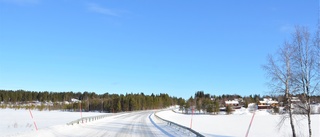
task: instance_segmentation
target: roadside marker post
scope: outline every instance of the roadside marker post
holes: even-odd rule
[[[36,131],[38,131],[38,130],[35,120],[34,121],[33,116],[31,110],[29,108],[29,112],[34,124]]]
[[[251,119],[247,132],[245,137],[248,137],[249,132],[254,118],[256,110],[255,110]]]
[[[82,118],[82,102],[80,100],[80,110],[81,120]],[[82,122],[83,124],[83,119]]]
[[[193,119],[194,109],[192,107],[192,113],[191,118],[190,129],[192,129],[192,123]]]

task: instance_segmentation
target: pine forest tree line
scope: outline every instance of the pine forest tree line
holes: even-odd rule
[[[176,105],[178,100],[176,97],[172,97],[167,94],[162,93],[158,95],[150,94],[152,95],[145,95],[144,93],[136,94],[131,93],[123,94],[111,94],[107,93],[101,94],[97,94],[94,92],[49,92],[45,91],[41,92],[30,91],[20,90],[0,90],[0,100],[2,108],[11,107],[16,108],[20,108],[24,106],[27,108],[35,108],[36,106],[31,104],[38,102],[42,105],[37,107],[39,109],[59,110],[74,111],[80,111],[80,106],[82,109],[82,111],[89,111],[112,112],[117,112],[130,111],[143,110],[158,109],[165,108],[171,106]],[[71,102],[71,98],[72,99],[80,100],[75,102]],[[44,105],[50,103],[52,105]],[[32,105],[25,105],[30,104]]]

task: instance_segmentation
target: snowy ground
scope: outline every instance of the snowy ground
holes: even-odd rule
[[[67,123],[80,118],[81,116],[80,112],[73,112],[51,111],[43,111],[31,110],[31,111],[33,118],[33,120],[31,116],[29,110],[21,109],[17,110],[11,109],[0,109],[0,136],[10,136],[31,131],[35,131],[36,129],[34,125],[34,121],[36,123],[39,130],[56,125],[61,125],[61,124],[65,125]],[[102,113],[83,112],[82,115],[84,117],[100,115],[102,115]]]
[[[80,118],[80,112],[44,111],[32,111],[34,119],[32,119],[28,110],[0,109],[0,137],[15,137],[19,136],[26,137],[42,136],[51,137],[57,136],[61,137],[80,136],[187,136],[182,133],[173,129],[157,119],[152,115],[154,111],[146,111],[126,113],[111,114],[107,117],[99,120],[84,124],[66,125],[67,123]],[[155,113],[159,116],[163,118],[180,124],[190,128],[192,118],[192,128],[206,136],[221,137],[243,137],[246,133],[253,114],[244,109],[236,111],[233,115],[188,115],[176,113],[170,110],[166,110]],[[257,111],[254,118],[249,135],[251,137],[287,137],[291,136],[288,122],[278,131],[277,124],[280,119],[281,115],[272,115],[264,111]],[[297,128],[298,134],[299,137],[307,136],[307,123],[305,118],[301,117],[296,117],[300,122]],[[320,136],[320,115],[312,115],[312,122],[313,136],[316,137]],[[102,115],[106,115],[106,113],[88,113],[82,113],[83,117]],[[32,121],[36,122],[39,130],[36,131]]]
[[[108,116],[98,120],[77,124],[69,125],[65,124],[80,118],[80,112],[71,112],[49,111],[32,111],[34,119],[32,119],[29,110],[24,110],[0,109],[0,136],[9,137],[78,137],[84,137],[88,136],[101,137],[111,136],[132,137],[139,137],[143,136],[147,137],[152,136],[156,136],[160,137],[167,136],[173,137],[174,136],[187,136],[184,133],[174,130],[165,123],[154,117],[154,111],[142,111],[121,113],[111,114],[107,114]],[[83,113],[83,117],[98,115],[106,115],[106,113]],[[37,131],[33,124],[33,120],[37,123],[38,129]]]
[[[230,115],[188,115],[176,113],[172,111],[166,111],[158,112],[157,115],[165,119],[178,123],[187,127],[191,127],[191,118],[192,120],[192,129],[196,130],[206,136],[221,137],[243,137],[245,136],[251,120],[253,115],[245,109],[240,109],[242,110],[237,110],[234,114]],[[255,114],[251,127],[249,134],[250,137],[288,137],[292,136],[290,130],[291,132],[288,119],[284,126],[280,129],[277,127],[281,117],[281,115],[273,115],[265,111],[261,111],[257,110]],[[307,125],[307,121],[306,117],[302,116],[297,116],[296,118],[298,122],[297,127],[297,136],[302,137],[307,136],[308,130]],[[312,129],[314,137],[320,137],[320,115],[312,115]]]

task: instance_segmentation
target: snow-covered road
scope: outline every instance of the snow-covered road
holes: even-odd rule
[[[114,129],[114,132],[110,132],[108,131],[106,132],[108,136],[130,137],[133,136],[140,137],[147,136],[145,137],[156,136],[164,136],[166,135],[162,132],[155,126],[152,123],[153,120],[148,117],[151,116],[152,112],[148,111],[144,111],[142,112],[138,112],[121,115],[116,117],[110,121],[105,121],[108,123],[103,124],[106,129],[111,130],[109,129]]]
[[[156,136],[154,137],[161,136],[171,136],[170,130],[166,130],[166,126],[155,118],[152,111],[140,111],[142,112],[137,112],[118,114],[88,123],[71,125],[60,125],[48,127],[37,131],[33,131],[29,132],[21,133],[15,136],[29,137],[32,136],[36,136],[57,137],[55,136],[64,137],[76,136],[78,137],[83,136],[83,137],[87,136],[102,137],[110,136],[125,137],[141,137],[146,136],[144,137]]]

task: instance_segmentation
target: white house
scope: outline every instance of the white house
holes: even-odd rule
[[[237,106],[239,106],[239,101],[237,100],[227,100],[229,101],[225,101],[226,106],[229,106],[230,105],[234,107]]]
[[[270,109],[272,107],[278,107],[278,101],[272,100],[272,98],[265,98],[261,101],[259,101],[258,108],[259,109]]]
[[[235,100],[227,100],[229,101],[225,101],[225,103],[227,106],[230,105],[235,106],[239,106],[239,101]]]
[[[71,98],[71,102],[74,103],[80,102],[80,100],[79,99]]]

